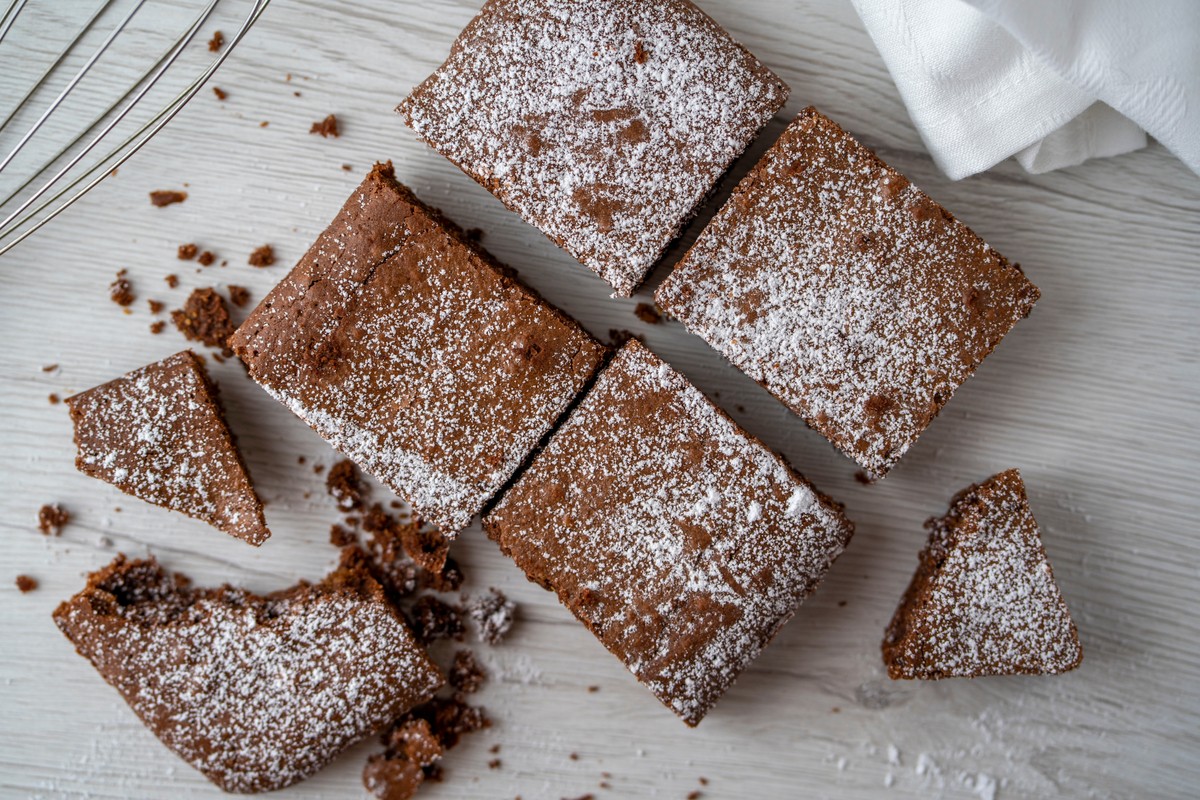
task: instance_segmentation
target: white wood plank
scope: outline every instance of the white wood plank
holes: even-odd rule
[[[485,246],[599,336],[619,327],[644,333],[650,345],[828,492],[846,503],[859,533],[824,585],[697,731],[685,730],[547,594],[531,584],[473,527],[456,548],[474,587],[498,586],[521,603],[521,626],[507,643],[486,653],[495,678],[481,698],[497,724],[449,754],[446,783],[424,788],[421,797],[683,797],[706,776],[705,797],[975,797],[994,779],[1000,796],[1193,797],[1200,772],[1200,630],[1197,459],[1200,263],[1200,181],[1160,147],[1043,176],[1028,176],[1012,163],[959,183],[947,182],[924,153],[886,72],[848,3],[837,0],[702,0],[702,5],[793,86],[787,116],[810,102],[835,117],[1025,268],[1044,296],[886,481],[866,488],[853,480],[854,466],[677,324],[648,328],[592,276],[411,135],[390,109],[441,60],[476,0],[423,2],[278,0],[213,82],[230,92],[224,104],[206,90],[149,147],[44,233],[0,260],[0,376],[0,525],[7,545],[0,554],[0,795],[99,798],[216,797],[220,793],[161,747],[55,630],[48,614],[117,551],[153,553],[202,582],[233,581],[262,591],[323,573],[335,556],[325,537],[337,514],[299,455],[329,463],[327,447],[229,364],[215,366],[229,413],[268,507],[274,538],[260,551],[127,497],[74,471],[69,420],[46,396],[75,392],[183,347],[177,333],[149,336],[145,297],[179,304],[190,286],[239,283],[260,298],[323,227],[373,160],[391,158],[400,177],[459,222],[486,230]],[[1083,668],[1068,676],[911,684],[886,680],[877,646],[924,538],[920,523],[965,484],[1011,465],[1022,468],[1060,582],[1079,623],[1086,653]],[[280,798],[355,797],[366,744]],[[22,55],[0,70],[0,91],[7,98],[50,39],[16,31]],[[46,541],[33,528],[36,509],[61,500],[77,517],[60,540]],[[107,283],[121,266],[129,269],[140,298],[129,316],[107,300]],[[173,253],[186,240],[211,248],[230,264],[196,274]],[[184,205],[154,210],[145,192],[188,183]],[[265,241],[275,245],[281,264],[265,271],[246,266],[246,254]],[[334,112],[345,135],[327,141],[307,134],[309,123]],[[38,577],[42,589],[20,596],[11,583],[18,572]],[[52,13],[69,19],[89,3],[62,1]],[[489,771],[487,748],[498,741],[504,768]],[[161,280],[172,271],[184,282],[173,292]],[[642,300],[669,269],[670,257],[657,271]],[[596,788],[603,770],[612,773],[610,792]],[[193,7],[177,0],[162,14]]]

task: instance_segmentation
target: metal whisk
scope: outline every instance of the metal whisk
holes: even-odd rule
[[[239,29],[227,40],[208,66],[158,111],[126,135],[125,130],[134,123],[121,124],[167,73],[212,16],[221,0],[199,0],[204,5],[192,23],[166,48],[165,52],[108,107],[80,127],[77,135],[69,132],[61,146],[49,145],[56,154],[17,173],[17,187],[4,192],[0,205],[0,256],[48,223],[124,163],[172,119],[217,70],[269,5],[270,0],[248,0],[251,6]],[[39,136],[48,136],[47,123],[121,35],[129,30],[132,21],[149,0],[132,0],[129,8],[90,56],[0,160],[0,174],[20,161],[19,154]],[[10,109],[6,98],[0,98],[0,136],[26,106],[62,78],[64,62],[101,21],[116,0],[103,0],[59,55]],[[0,19],[0,65],[5,64],[4,40],[30,0],[10,0]]]

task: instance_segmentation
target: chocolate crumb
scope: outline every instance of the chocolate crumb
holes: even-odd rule
[[[38,511],[38,527],[42,534],[48,536],[59,536],[63,527],[70,521],[70,514],[57,504],[45,504]]]
[[[215,262],[216,258],[215,254],[206,250],[199,254],[197,260],[200,265],[205,267],[209,266]]]
[[[171,312],[171,316],[175,325],[186,338],[193,341],[200,341],[213,348],[226,348],[226,340],[235,330],[229,315],[224,299],[210,287],[194,289],[182,308]]]
[[[258,124],[260,128],[265,128],[269,126],[269,122],[267,121],[262,121]]]
[[[516,606],[500,591],[492,587],[487,595],[482,595],[472,599],[467,605],[467,614],[477,627],[476,633],[479,640],[490,645],[498,644],[510,631],[514,622]]]
[[[447,593],[457,591],[461,586],[465,577],[457,562],[447,556],[441,570],[435,572],[424,568],[421,573],[421,582],[424,587],[440,593]]]
[[[650,303],[640,302],[635,307],[634,313],[639,319],[648,324],[659,324],[663,317],[654,304]]]
[[[166,325],[165,321],[160,320],[151,323],[149,327],[150,333],[154,335],[161,334]]]
[[[455,653],[453,664],[447,672],[448,681],[451,686],[461,692],[468,694],[476,692],[483,684],[486,678],[486,672],[476,659],[471,650],[461,649]]]
[[[352,171],[353,169],[352,165],[348,164],[341,164],[341,169],[345,171]]]
[[[874,479],[863,470],[859,470],[854,473],[854,480],[863,485],[871,485],[875,482]]]
[[[51,405],[55,405],[59,404],[60,400],[59,396],[55,393],[50,393],[48,396],[48,400]]]
[[[596,685],[592,685],[587,687],[587,691],[590,693],[596,693],[600,691],[600,686]]]
[[[213,91],[215,95],[219,101],[224,101],[228,97],[228,93],[220,88],[214,86]]]
[[[244,307],[248,304],[250,297],[249,291],[243,286],[229,284],[227,288],[230,300],[234,305],[240,308]]]
[[[575,761],[579,760],[579,756],[577,752],[573,752],[569,754],[569,759],[573,761]]]
[[[497,743],[488,748],[488,752],[492,754],[498,754],[501,750],[501,743]]]
[[[699,790],[693,790],[686,796],[686,800],[699,800],[704,794]]]
[[[426,594],[417,599],[411,610],[414,633],[419,642],[426,645],[438,639],[446,638],[461,641],[465,630],[460,609],[439,599],[432,595]]]
[[[326,479],[326,488],[330,496],[334,498],[338,508],[343,511],[349,511],[362,508],[368,491],[367,485],[363,483],[356,465],[348,459],[343,459],[333,465]]]
[[[217,52],[221,49],[225,42],[223,34],[220,30],[216,30],[211,38],[207,44],[209,52]]]
[[[163,207],[182,202],[186,200],[188,196],[186,192],[166,190],[156,190],[149,193],[150,200],[153,206],[158,207]]]
[[[176,288],[179,284],[179,280],[177,275],[173,274],[169,274],[163,277],[169,288]]]
[[[313,467],[313,472],[318,475],[325,471],[325,464],[315,464]]]
[[[260,268],[269,267],[275,263],[275,255],[272,246],[268,244],[256,248],[249,256],[248,263],[252,266]]]
[[[41,371],[47,373],[53,372],[59,369],[59,365],[56,363],[52,364],[41,366]]]
[[[442,573],[448,559],[449,541],[435,528],[425,528],[417,523],[406,527],[402,532],[401,544],[406,554],[417,564],[431,573]],[[445,581],[453,582],[454,576],[445,576]],[[455,589],[438,589],[438,591],[452,591]]]
[[[196,257],[198,253],[198,246],[194,243],[186,243],[178,246],[177,253],[177,258],[181,260],[190,260]]]
[[[350,545],[355,544],[356,538],[353,532],[342,526],[337,524],[333,524],[330,529],[330,543],[338,547],[344,547]]]
[[[27,575],[21,574],[16,577],[15,583],[17,588],[23,593],[27,593],[36,590],[39,584],[37,580]]]
[[[338,125],[338,121],[335,115],[329,114],[321,121],[312,123],[310,130],[310,134],[318,134],[325,138],[332,136],[336,138],[340,136]]]
[[[165,304],[160,301],[152,299],[148,299],[147,303],[151,314],[157,315],[163,311]]]
[[[702,776],[698,778],[699,783],[703,786],[707,786],[709,784],[709,780],[705,777]]]
[[[488,761],[488,765],[489,769],[499,769],[502,765],[501,759],[497,758]]]
[[[109,286],[111,300],[115,303],[121,306],[129,306],[135,301],[136,297],[133,291],[131,282],[125,277],[125,270],[122,270],[117,273],[117,277]]]
[[[837,602],[838,607],[844,607],[847,605],[848,601],[844,600],[841,600]]]

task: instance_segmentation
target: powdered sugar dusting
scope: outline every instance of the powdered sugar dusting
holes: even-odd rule
[[[122,558],[90,580],[88,588],[54,612],[57,624],[166,745],[228,792],[257,792],[285,787],[316,772],[342,750],[430,696],[442,684],[442,677],[385,601],[378,586],[363,576],[348,575],[345,566],[323,583],[261,598],[239,589],[192,590],[178,585],[152,561],[127,562]]]
[[[619,352],[592,389],[523,476],[485,520],[485,528],[533,579],[550,587],[627,667],[690,725],[696,723],[789,618],[842,550],[853,529],[836,505],[818,495],[776,455],[741,430],[681,376],[633,340]],[[814,498],[801,513],[790,500],[797,494]]]
[[[1010,469],[958,495],[945,518],[930,521],[931,533],[912,584],[890,626],[883,647],[891,676],[930,678],[1022,673],[1060,673],[1077,667],[1082,657],[1075,626],[1053,576],[1018,472]]]
[[[786,99],[788,88],[706,15],[686,0],[627,2],[620,0],[490,0],[453,46],[449,59],[399,107],[411,127],[426,141],[612,285],[620,295],[629,296],[722,173]]]
[[[205,521],[230,534],[257,545],[269,538],[261,507],[219,408],[215,395],[196,355],[186,350],[68,399],[78,450],[76,465],[82,472],[114,484],[123,491],[147,501]]]
[[[656,294],[657,303],[726,356],[871,473],[882,476],[900,459],[953,393],[1016,322],[1029,313],[1039,293],[1018,270],[908,181],[826,118],[810,108],[801,114],[748,176]]]

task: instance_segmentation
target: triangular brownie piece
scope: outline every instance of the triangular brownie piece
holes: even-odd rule
[[[959,493],[952,501],[946,516],[929,520],[930,539],[921,554],[918,569],[888,629],[882,648],[887,671],[892,679],[931,679],[1016,674],[1053,674],[1075,669],[1083,657],[1074,623],[1054,579],[1018,470],[1005,471]]]
[[[263,597],[231,586],[209,589],[191,589],[186,579],[166,573],[153,559],[129,561],[123,556],[90,577],[86,588],[54,611],[55,623],[109,684],[118,690],[143,723],[167,746],[225,791],[244,793],[277,790],[314,774],[348,746],[370,735],[432,696],[445,680],[369,575],[363,555],[347,548],[337,569],[316,585],[301,584]]]
[[[260,502],[223,416],[216,392],[198,356],[189,350],[143,367],[115,380],[68,398],[78,452],[75,465],[81,472],[103,480],[136,497],[204,521],[233,536],[258,546],[269,537]]]

